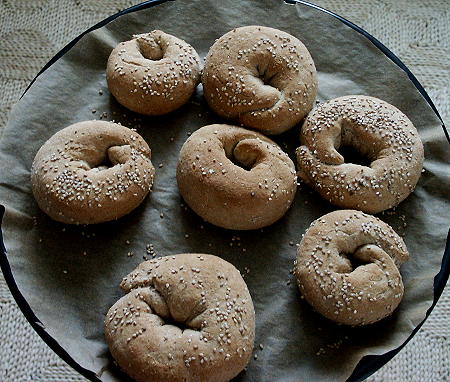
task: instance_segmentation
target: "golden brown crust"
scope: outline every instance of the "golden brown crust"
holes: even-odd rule
[[[294,164],[287,155],[272,141],[261,134],[234,126],[217,124],[202,127],[189,137],[181,149],[177,170],[177,180],[180,193],[188,205],[206,221],[224,228],[240,230],[256,229],[272,224],[284,215],[292,203],[296,190],[296,177]]]
[[[103,121],[84,121],[72,125],[61,130],[52,136],[39,150],[33,162],[31,172],[32,191],[39,207],[53,219],[67,224],[87,224],[98,223],[116,219],[130,212],[139,205],[151,189],[154,176],[154,168],[151,162],[151,151],[147,144],[139,134],[125,127],[115,123]]]
[[[421,174],[424,159],[423,146],[417,131],[409,119],[397,108],[377,98],[361,95],[340,97],[321,104],[308,115],[301,130],[301,146],[296,151],[300,178],[313,187],[328,201],[342,208],[354,208],[370,213],[377,213],[395,206],[405,199],[414,189]],[[337,150],[342,145],[350,145],[370,160],[370,167],[349,163],[344,163],[344,159]]]
[[[410,257],[403,241],[390,226],[375,217],[356,210],[339,210],[325,215],[313,222],[306,232],[298,248],[294,271],[301,293],[314,309],[331,320],[348,325],[363,325],[376,322],[391,314],[399,304],[403,296],[403,285],[399,267]]]
[[[218,39],[211,48],[206,58],[202,79],[205,98],[211,108],[223,117],[235,120],[247,127],[255,129],[267,134],[278,134],[291,128],[302,120],[311,109],[317,93],[316,69],[308,51],[301,41],[286,32],[263,26],[247,26],[232,30]]]
[[[110,308],[105,321],[105,334],[111,353],[122,369],[138,382],[175,382],[204,381],[220,382],[228,381],[237,375],[247,364],[252,354],[255,332],[255,315],[252,300],[246,285],[239,272],[233,265],[215,256],[203,254],[181,254],[143,262],[121,282],[121,286],[126,294]]]
[[[150,33],[135,35],[132,40],[120,43],[112,52],[108,60],[106,73],[109,89],[119,103],[131,110],[146,115],[159,115],[168,113],[178,108],[189,100],[200,80],[200,59],[193,47],[181,39],[158,30],[154,30]]]

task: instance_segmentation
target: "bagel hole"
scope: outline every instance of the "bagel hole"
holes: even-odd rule
[[[109,158],[110,152],[107,150],[104,157],[103,157],[101,162],[91,167],[91,170],[99,171],[103,171],[115,166],[116,165],[112,162],[110,156]]]
[[[92,167],[91,170],[100,171],[106,170],[112,167],[114,167],[114,165],[110,160],[108,155],[105,155],[105,156],[102,161],[98,164]]]
[[[198,329],[192,327],[187,325],[186,322],[183,322],[177,321],[170,316],[171,317],[166,317],[162,318],[164,322],[164,325],[171,325],[177,327],[183,331],[183,332],[186,330],[191,330],[198,331]]]
[[[274,73],[270,76],[269,76],[267,68],[263,69],[258,64],[256,68],[257,70],[258,75],[257,77],[261,80],[263,84],[269,86],[273,86],[272,83],[273,78],[275,77],[275,73]]]
[[[268,77],[264,75],[260,75],[259,78],[263,83],[265,85],[272,86],[271,83],[271,81],[273,77],[268,78]]]
[[[255,163],[255,161],[251,162],[253,163],[247,164],[241,163],[241,162],[237,160],[234,156],[228,157],[228,159],[235,165],[247,171],[251,171]]]
[[[144,58],[150,60],[154,61],[158,61],[164,58],[165,50],[160,41],[148,39],[141,38],[137,40],[137,46],[139,51]]]
[[[366,265],[370,263],[369,261],[363,261],[359,259],[355,258],[355,256],[351,253],[339,253],[339,255],[342,259],[345,264],[345,266],[349,268],[348,271],[341,272],[344,273],[349,273],[353,271],[360,266]]]
[[[372,162],[368,156],[360,151],[352,145],[341,145],[337,150],[344,158],[345,163],[349,163],[364,166],[370,167],[370,166]]]

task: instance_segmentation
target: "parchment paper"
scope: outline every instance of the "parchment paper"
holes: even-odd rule
[[[48,332],[82,366],[99,374],[103,381],[124,380],[113,365],[103,338],[103,318],[108,309],[122,294],[118,286],[121,279],[143,260],[148,243],[159,256],[188,252],[213,253],[234,264],[243,274],[252,295],[256,311],[256,360],[252,358],[247,370],[237,378],[243,381],[345,381],[363,355],[384,353],[400,345],[423,318],[432,301],[433,281],[441,262],[448,225],[448,147],[439,120],[405,74],[364,37],[327,14],[303,5],[290,5],[274,0],[206,0],[183,1],[179,0],[123,16],[99,30],[85,36],[62,58],[41,75],[14,109],[0,145],[0,199],[6,208],[3,230],[9,261],[18,287]],[[105,69],[107,57],[114,46],[134,34],[160,29],[186,40],[204,57],[215,39],[235,27],[254,24],[266,25],[284,30],[301,39],[310,51],[319,72],[319,101],[349,94],[365,94],[378,97],[397,106],[411,119],[419,131],[425,146],[425,168],[416,191],[393,212],[378,215],[403,235],[412,258],[402,269],[406,293],[400,308],[389,318],[365,328],[350,328],[337,325],[319,316],[302,300],[290,272],[301,235],[314,219],[335,209],[306,186],[299,188],[293,205],[284,218],[271,227],[251,232],[236,232],[224,230],[205,223],[183,204],[176,186],[175,170],[179,150],[189,134],[204,125],[222,121],[205,105],[200,85],[190,102],[177,111],[162,117],[144,118],[123,108],[110,95],[105,82]],[[54,222],[38,209],[30,190],[30,167],[38,148],[55,132],[75,122],[100,118],[104,112],[103,119],[119,121],[129,127],[136,128],[149,144],[153,152],[152,160],[157,170],[153,193],[131,214],[114,222],[91,226],[70,226]],[[298,144],[299,126],[274,139],[292,156]]]

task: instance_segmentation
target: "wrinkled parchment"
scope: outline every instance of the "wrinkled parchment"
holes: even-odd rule
[[[423,318],[432,301],[433,277],[438,272],[444,248],[447,225],[448,170],[444,167],[448,156],[448,146],[438,119],[405,74],[368,40],[331,16],[304,5],[289,5],[273,0],[207,0],[183,1],[179,0],[123,16],[99,30],[87,35],[61,59],[41,75],[14,109],[0,145],[0,200],[6,207],[3,231],[10,264],[19,288],[46,329],[73,358],[84,367],[100,374],[103,381],[117,381],[121,378],[112,363],[103,336],[103,318],[108,309],[121,295],[118,284],[146,255],[146,246],[152,244],[157,256],[188,252],[213,253],[233,263],[243,274],[252,295],[256,311],[256,360],[252,358],[247,370],[238,379],[244,381],[326,381],[345,380],[365,354],[381,354],[400,345]],[[284,30],[300,38],[311,52],[319,73],[319,101],[349,94],[365,94],[378,97],[393,104],[407,114],[419,131],[425,146],[425,170],[414,193],[393,212],[378,215],[403,235],[412,258],[402,269],[406,292],[403,302],[391,318],[365,328],[349,328],[335,325],[317,314],[302,300],[290,271],[295,257],[295,244],[312,221],[334,208],[305,186],[298,190],[294,204],[283,219],[270,227],[252,232],[236,232],[224,230],[205,223],[183,204],[176,186],[175,169],[179,150],[189,134],[204,125],[222,121],[205,106],[200,85],[190,102],[177,111],[162,117],[142,117],[123,108],[110,95],[105,82],[105,69],[107,57],[114,46],[134,34],[160,29],[186,40],[204,57],[214,40],[234,27],[254,24],[266,25]],[[92,226],[69,226],[54,222],[39,210],[32,196],[29,181],[31,163],[39,147],[55,132],[73,123],[102,117],[137,129],[150,145],[157,173],[153,193],[132,213],[118,221]],[[291,155],[299,144],[297,127],[274,139]]]

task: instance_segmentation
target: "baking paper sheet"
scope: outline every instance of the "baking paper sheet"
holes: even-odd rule
[[[234,264],[243,274],[252,296],[256,311],[256,331],[255,354],[247,368],[237,379],[243,381],[345,381],[363,355],[384,353],[400,345],[424,318],[433,298],[433,278],[439,270],[448,226],[448,147],[439,120],[405,74],[367,39],[331,16],[305,5],[290,5],[274,0],[208,0],[179,0],[122,16],[104,27],[83,37],[74,47],[39,77],[14,109],[0,144],[0,200],[6,207],[3,231],[9,262],[18,287],[48,332],[82,366],[97,373],[103,381],[118,381],[124,378],[113,364],[103,337],[103,318],[108,309],[122,294],[118,286],[122,278],[144,259],[147,245],[152,244],[158,256],[189,252],[212,253]],[[171,114],[160,117],[142,117],[127,110],[118,104],[106,88],[105,73],[107,57],[117,43],[129,39],[131,35],[160,29],[186,40],[204,57],[215,39],[235,27],[256,24],[279,28],[301,39],[310,51],[318,70],[320,101],[351,94],[365,94],[378,97],[396,106],[410,118],[418,129],[425,146],[425,168],[416,191],[394,211],[377,215],[403,235],[412,259],[402,268],[405,286],[405,297],[398,310],[389,318],[368,327],[352,328],[337,325],[319,316],[302,300],[290,271],[296,254],[295,244],[313,220],[335,209],[305,185],[299,188],[292,208],[279,222],[262,230],[247,232],[228,231],[205,223],[184,205],[177,190],[175,172],[179,150],[190,133],[207,124],[223,121],[206,107],[200,85],[189,103]],[[156,172],[154,191],[134,212],[114,222],[90,226],[70,226],[55,222],[39,210],[32,196],[30,185],[30,167],[38,148],[55,132],[75,122],[102,117],[136,129],[150,145]],[[294,158],[294,150],[299,144],[299,126],[274,139]]]

